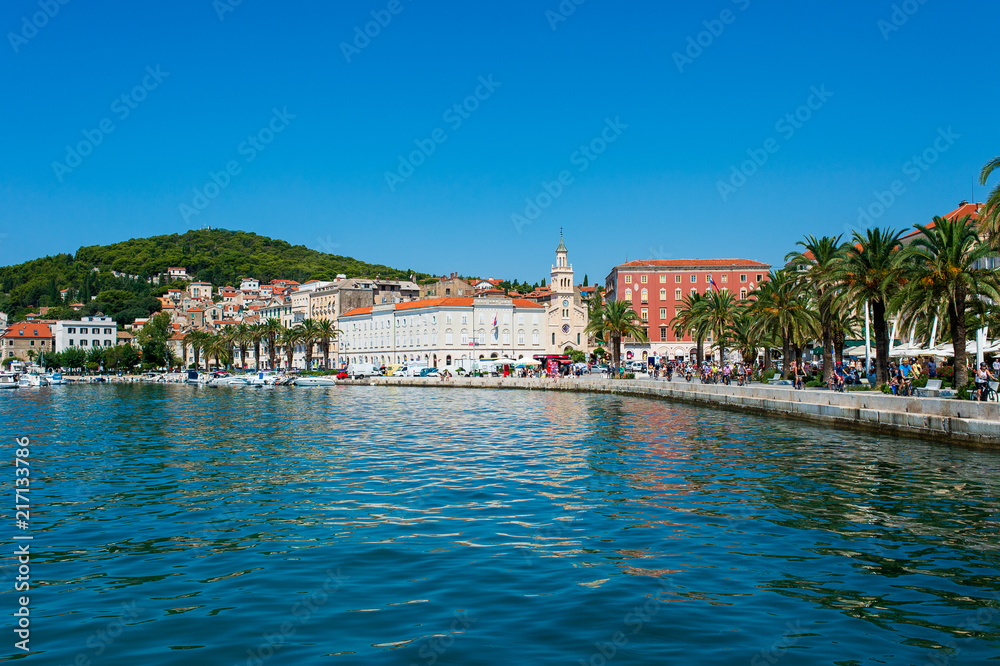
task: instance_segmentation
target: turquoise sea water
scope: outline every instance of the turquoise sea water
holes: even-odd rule
[[[812,426],[803,423],[641,399],[539,392],[371,387],[253,390],[154,385],[93,385],[1,392],[0,410],[7,446],[6,494],[13,498],[15,435],[31,437],[31,496],[31,664],[594,664],[980,664],[1000,658],[1000,454]],[[3,558],[1,611],[13,628],[15,562]],[[10,628],[0,653],[21,656]],[[16,534],[10,501],[3,514],[7,534]]]

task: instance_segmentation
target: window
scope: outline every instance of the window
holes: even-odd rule
[[[74,341],[73,339],[69,339],[68,344],[70,346],[74,346]]]
[[[644,275],[641,276],[640,281],[643,284],[647,284],[648,276],[644,274]]]
[[[537,314],[533,314],[532,317],[532,325],[536,325],[539,323],[538,320],[538,316]]]
[[[747,281],[747,275],[745,274],[740,274],[740,282],[742,283],[746,283]]]
[[[632,292],[630,288],[627,288],[624,293],[624,296],[625,300],[632,300]]]
[[[675,300],[680,300],[682,297],[682,292],[679,288],[675,290]]]
[[[486,340],[485,332],[481,331],[480,330],[478,337],[478,344],[482,345],[485,344]]]
[[[690,291],[691,294],[696,294],[698,293],[697,288],[692,288]]]
[[[667,339],[667,327],[661,325],[660,330],[660,341],[666,341]]]
[[[35,341],[33,339],[30,343],[30,346],[34,346],[35,345]]]
[[[666,290],[665,288],[661,288],[659,294],[659,298],[661,301],[666,299]]]
[[[510,321],[510,313],[504,313],[503,322],[504,325],[509,325]]]
[[[742,299],[746,299],[747,297],[747,289],[745,288],[741,288],[740,293],[740,298]]]
[[[445,344],[448,345],[452,345],[453,343],[453,336],[452,332],[449,331],[445,333]]]
[[[108,347],[112,346],[112,344],[110,340],[105,340],[104,342],[104,346]],[[44,346],[44,341],[43,344]]]
[[[469,341],[468,339],[468,335],[467,331],[463,330],[461,336],[461,344],[466,345],[467,345]]]
[[[451,288],[447,288],[445,289],[446,293],[446,296],[450,296],[451,294]]]
[[[481,325],[485,323],[485,314],[481,312],[479,315],[479,324]]]
[[[519,330],[518,333],[518,341],[517,341],[519,345],[523,345],[525,342],[524,330]]]
[[[707,285],[708,284],[712,282],[712,274],[707,272],[705,281]]]
[[[509,331],[504,330],[506,331],[503,331],[503,344],[506,345],[510,343],[510,335]]]
[[[70,334],[75,334],[76,332],[75,328],[73,327],[71,327],[67,329],[67,333]]]
[[[727,274],[723,274],[721,277],[721,282],[723,283],[727,283],[728,281],[728,276]]]
[[[676,274],[678,275],[675,275],[675,283],[681,283],[682,281],[682,277],[680,274]]]
[[[648,303],[648,291],[645,287],[641,291],[641,302],[644,303]]]
[[[532,344],[537,345],[539,344],[539,332],[537,331],[533,331],[532,338],[533,341]]]
[[[662,320],[666,319],[666,308],[660,308],[659,311],[659,316],[661,320]]]
[[[467,324],[467,315],[465,315],[463,314],[461,318],[461,323],[464,324],[462,325]]]
[[[762,274],[757,274],[756,277],[757,284],[758,283],[762,282],[763,278],[763,276]]]
[[[693,275],[690,275],[690,282],[692,283],[696,283],[697,281],[697,277],[695,274],[691,274]]]
[[[646,308],[642,308],[641,311],[641,320],[644,322],[648,321],[648,309]]]
[[[518,325],[523,325],[524,323],[524,315],[519,313],[517,321]]]
[[[446,324],[452,324],[452,318],[451,314],[447,314],[446,317]]]
[[[580,345],[581,343],[581,335],[578,331],[577,338],[577,344]]]
[[[80,342],[80,346],[87,346],[87,340],[85,339],[81,339]]]
[[[666,283],[666,274],[660,274],[659,277],[659,283],[663,284]]]
[[[632,282],[632,276],[630,275],[626,275],[625,278],[625,284],[631,284]]]

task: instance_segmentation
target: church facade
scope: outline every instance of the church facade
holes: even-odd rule
[[[572,265],[568,261],[568,252],[560,232],[560,242],[556,250],[556,262],[551,269],[549,286],[551,295],[546,314],[546,354],[562,354],[569,350],[577,350],[588,354],[591,350],[585,330],[588,322],[588,310],[581,293],[574,283],[574,273]]]

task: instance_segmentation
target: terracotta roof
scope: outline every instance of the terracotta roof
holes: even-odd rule
[[[596,285],[594,286],[585,286],[581,287],[581,291],[586,293],[590,293],[595,291],[596,287]]]
[[[637,260],[618,265],[617,268],[663,267],[683,268],[709,266],[719,267],[728,266],[746,266],[769,267],[769,265],[764,263],[745,259],[734,259],[688,259],[666,260]]]
[[[344,313],[345,314],[340,315],[341,318],[371,313],[373,307],[371,306],[361,308],[357,308]]]
[[[396,304],[394,309],[398,310],[439,306],[471,306],[473,302],[473,297],[440,297],[414,301],[410,301]]]
[[[192,308],[187,310],[187,312],[203,312],[204,310],[204,308],[200,308],[196,307],[197,308]]]
[[[966,201],[962,201],[956,209],[945,215],[940,216],[953,221],[967,215],[973,220],[977,220],[979,211],[983,205],[982,203],[970,203]],[[923,233],[919,230],[915,230],[903,236],[902,239],[907,239]],[[925,225],[929,229],[935,228],[936,224],[932,221]]]
[[[47,324],[36,322],[24,322],[11,325],[1,337],[8,338],[48,338],[52,337],[51,329]]]
[[[540,308],[545,307],[533,301],[521,298],[515,298],[511,300],[515,307],[519,307]]]

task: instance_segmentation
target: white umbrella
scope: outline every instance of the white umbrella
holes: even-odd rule
[[[520,359],[516,361],[517,365],[534,366],[541,365],[540,361],[533,359]]]
[[[844,355],[849,356],[864,357],[866,349],[864,345],[858,345],[860,346],[851,347],[844,350]]]

